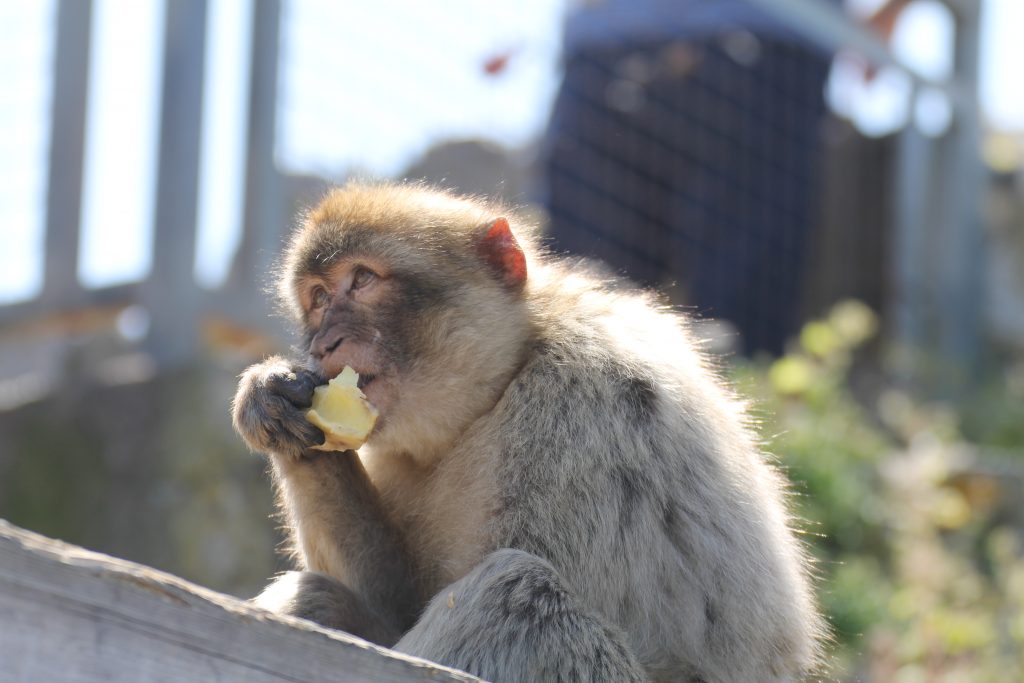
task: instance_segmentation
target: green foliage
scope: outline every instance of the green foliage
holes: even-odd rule
[[[964,408],[962,415],[962,429],[965,436],[974,442],[991,446],[1013,449],[1019,454],[1023,453],[1020,445],[1024,444],[1024,362],[1013,364],[998,374],[994,381],[987,384]]]
[[[1020,516],[1014,517],[1020,482],[990,473],[976,443],[968,443],[962,435],[1018,453],[1024,451],[1024,409],[1007,388],[1024,390],[1024,381],[1009,376],[962,406],[929,405],[893,388],[878,388],[869,400],[852,392],[850,377],[855,351],[876,333],[876,318],[868,308],[854,301],[837,305],[827,319],[806,324],[794,349],[780,360],[738,363],[732,371],[740,392],[753,397],[767,451],[773,452],[794,483],[794,510],[804,521],[809,547],[818,561],[821,601],[835,632],[835,676],[841,680],[890,681],[1024,681],[1024,557]]]
[[[101,452],[90,443],[80,438],[82,430],[54,429],[55,422],[66,424],[66,416],[52,414],[28,415],[24,421],[24,432],[15,435],[13,451],[24,455],[11,461],[0,481],[0,515],[27,527],[57,538],[77,538],[90,545],[94,540],[88,517],[82,514],[83,510],[104,509],[105,467]]]
[[[239,369],[204,361],[179,372],[162,374],[157,380],[119,385],[99,385],[79,375],[67,374],[61,392],[2,416],[1,428],[13,456],[0,459],[0,516],[16,524],[67,541],[157,567],[220,590],[248,597],[256,593],[276,568],[274,545],[279,540],[270,521],[272,497],[263,459],[248,453],[231,430],[228,408]]]

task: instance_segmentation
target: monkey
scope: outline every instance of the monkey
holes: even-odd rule
[[[495,681],[757,682],[802,680],[817,671],[827,630],[814,599],[812,564],[796,535],[784,477],[759,445],[746,409],[704,354],[686,315],[661,304],[656,295],[602,272],[598,266],[547,251],[537,229],[505,205],[416,184],[360,182],[334,188],[300,220],[284,249],[277,285],[279,300],[302,334],[294,358],[274,356],[244,371],[233,404],[233,426],[252,450],[266,453],[298,569],[276,578],[255,603]],[[341,453],[313,450],[325,436],[304,418],[314,389],[348,365],[360,374],[360,387],[380,416],[365,446]]]

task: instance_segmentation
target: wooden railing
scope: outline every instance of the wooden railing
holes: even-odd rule
[[[46,538],[0,521],[0,680],[14,682],[80,683],[195,682],[246,683],[342,681],[348,683],[438,681],[480,681],[473,676],[378,647],[344,633],[323,629],[303,620],[277,616],[242,601],[200,587],[163,572]]]

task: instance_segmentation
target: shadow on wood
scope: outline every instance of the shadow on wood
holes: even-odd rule
[[[274,615],[242,601],[203,588],[163,572],[39,536],[0,520],[0,653],[4,681],[71,681],[85,683],[212,681],[235,683],[342,681],[355,683],[411,681],[479,681],[473,676],[387,650],[344,633],[322,629],[307,621]]]

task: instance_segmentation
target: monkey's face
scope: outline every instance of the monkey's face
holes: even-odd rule
[[[359,375],[359,385],[371,403],[385,415],[394,402],[401,375],[404,345],[396,325],[402,294],[401,278],[379,259],[367,258],[344,258],[321,276],[307,276],[300,281],[297,291],[304,312],[305,344],[309,355],[326,377],[334,377],[346,366],[352,367]]]
[[[506,220],[487,215],[474,206],[453,200],[437,205],[437,199],[392,189],[369,192],[358,187],[335,191],[314,209],[294,236],[285,257],[283,291],[289,309],[299,317],[309,358],[328,378],[337,375],[347,364],[360,374],[360,387],[381,414],[368,444],[377,452],[438,453],[470,423],[495,404],[521,361],[529,331],[523,294],[526,278],[526,259]]]

